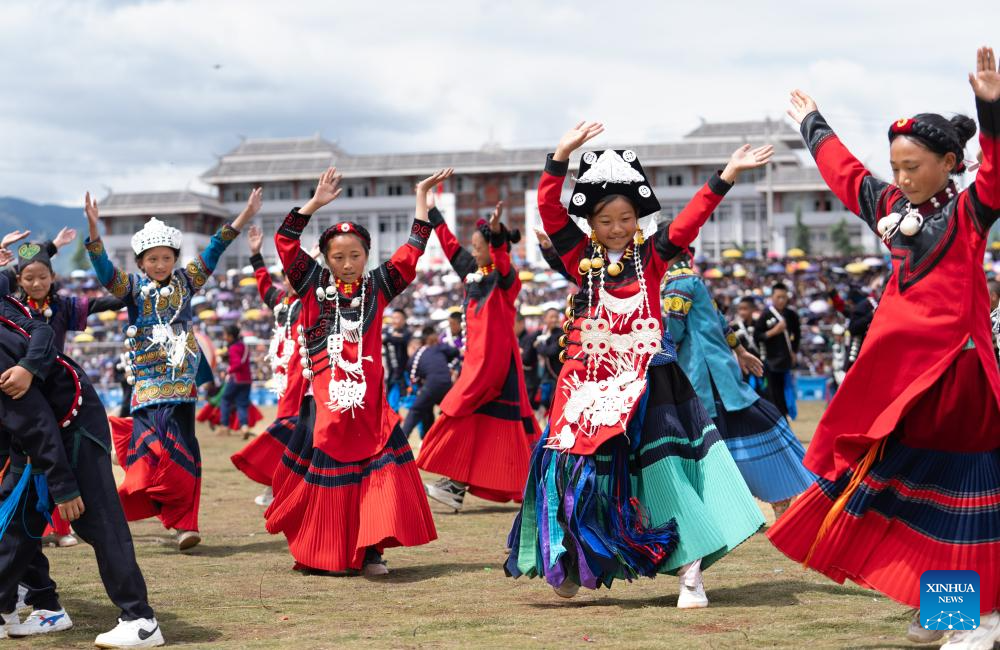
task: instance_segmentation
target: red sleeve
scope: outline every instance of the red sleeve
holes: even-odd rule
[[[881,198],[890,185],[876,178],[855,158],[834,133],[820,113],[812,112],[804,119],[800,128],[803,137],[815,160],[822,176],[830,189],[849,210],[863,219],[873,231],[877,231],[877,224],[879,217]]]
[[[390,259],[373,271],[375,282],[385,301],[390,301],[405,290],[415,277],[417,262],[424,252],[431,230],[430,223],[415,219],[412,225],[410,235],[406,243],[396,250]]]
[[[457,239],[451,231],[439,210],[435,207],[429,210],[428,216],[429,221],[435,232],[446,256],[456,273],[463,279],[467,274],[475,272],[477,265],[471,254],[463,247],[459,243]]]
[[[561,200],[561,193],[568,167],[568,161],[553,161],[551,154],[547,159],[545,169],[540,179],[537,197],[539,213],[545,232],[549,237],[565,268],[579,285],[581,279],[578,268],[580,260],[588,243],[588,238],[572,220]]]
[[[261,256],[259,254],[251,256],[251,264],[254,269],[254,273],[260,297],[265,305],[272,309],[283,300],[285,296],[285,292],[274,287],[270,272],[269,272]]]
[[[511,291],[516,295],[520,290],[521,284],[517,270],[512,263],[506,237],[502,232],[501,233],[491,236],[490,247],[491,258],[500,276],[499,286],[504,290]]]

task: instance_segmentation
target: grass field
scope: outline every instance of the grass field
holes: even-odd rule
[[[432,504],[440,539],[423,547],[387,551],[391,575],[375,583],[361,578],[306,577],[294,572],[283,538],[265,533],[260,509],[251,500],[261,490],[233,468],[228,457],[243,445],[242,440],[215,436],[206,429],[199,431],[205,463],[201,518],[204,543],[183,556],[173,549],[157,519],[131,524],[151,599],[169,644],[219,648],[439,648],[452,647],[559,648],[568,647],[673,648],[785,647],[790,648],[911,648],[902,635],[909,618],[904,608],[869,591],[835,584],[788,561],[759,534],[709,570],[704,578],[712,606],[704,610],[676,610],[677,580],[671,577],[616,584],[611,591],[582,592],[575,600],[560,600],[541,580],[508,580],[502,571],[504,541],[516,509],[469,498],[466,510],[455,516]],[[93,636],[113,626],[117,613],[104,594],[90,547],[48,550],[64,604],[75,622],[74,630],[26,642],[0,641],[0,645],[53,648],[92,647]],[[815,427],[823,405],[807,402],[794,428],[805,442]]]

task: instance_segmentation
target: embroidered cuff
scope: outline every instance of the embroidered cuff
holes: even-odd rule
[[[263,256],[259,253],[258,253],[251,256],[250,261],[251,265],[255,270],[264,269],[266,270],[267,267],[264,260]]]
[[[726,338],[727,343],[731,349],[735,349],[734,350],[740,346],[740,343],[735,333],[730,331]]]
[[[240,231],[236,230],[231,224],[225,224],[220,230],[218,234],[222,241],[229,243],[236,239],[239,235]]]
[[[105,250],[102,239],[90,240],[88,237],[85,241],[85,247],[88,252],[93,255],[99,255],[103,254]]]
[[[432,230],[431,223],[415,219],[414,220],[408,240],[408,244],[422,251],[424,251]]]
[[[566,176],[568,171],[569,161],[557,161],[553,160],[554,152],[547,155],[544,171],[554,176]]]
[[[302,233],[307,226],[312,215],[304,215],[299,212],[299,208],[295,207],[287,216],[278,230],[278,234],[293,239],[299,239]]]
[[[721,178],[721,170],[717,170],[715,174],[708,180],[708,188],[714,193],[721,196],[724,196],[734,185]]]
[[[505,227],[501,225],[501,229],[500,232],[494,232],[490,231],[490,244],[492,248],[501,248],[505,247],[508,241],[508,236]]]

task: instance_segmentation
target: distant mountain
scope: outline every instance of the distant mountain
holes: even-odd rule
[[[13,197],[0,197],[0,237],[13,230],[31,230],[31,241],[41,241],[50,239],[64,227],[71,227],[77,230],[79,239],[86,237],[86,221],[81,207],[67,207],[55,205],[41,205]],[[67,273],[73,268],[71,258],[77,244],[75,243],[67,247],[54,260],[54,266],[57,273]]]

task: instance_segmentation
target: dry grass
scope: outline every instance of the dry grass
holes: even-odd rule
[[[684,612],[675,609],[677,580],[669,577],[615,585],[614,590],[584,593],[570,601],[559,600],[541,580],[508,580],[502,569],[504,543],[515,509],[470,498],[462,515],[447,514],[433,505],[440,539],[421,548],[388,550],[391,576],[376,583],[360,578],[305,577],[294,572],[283,538],[265,533],[260,509],[251,502],[260,489],[235,470],[228,458],[243,442],[214,435],[200,430],[204,459],[202,510],[203,545],[182,556],[168,546],[165,532],[156,520],[133,523],[132,530],[153,603],[169,643],[194,647],[240,648],[425,647],[515,647],[548,648],[578,646],[638,648],[669,647],[698,648],[750,647],[825,648],[839,647],[874,648],[905,647],[906,614],[902,607],[861,588],[839,586],[814,573],[807,573],[779,553],[759,534],[705,574],[711,608]],[[95,635],[111,626],[117,613],[104,594],[90,548],[84,545],[48,552],[64,603],[77,625],[72,631],[32,641],[34,647],[90,647]],[[806,441],[814,428],[823,405],[806,403],[795,430]]]

